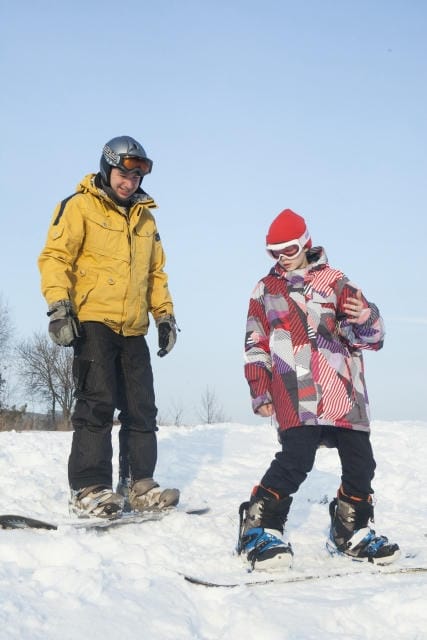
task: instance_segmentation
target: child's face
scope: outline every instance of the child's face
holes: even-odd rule
[[[308,262],[305,248],[301,253],[294,258],[292,258],[282,255],[279,260],[279,264],[287,271],[292,271],[304,268],[308,266]]]

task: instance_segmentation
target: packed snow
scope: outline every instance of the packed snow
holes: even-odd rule
[[[0,638],[10,640],[140,639],[161,640],[230,640],[234,638],[280,640],[351,640],[355,639],[420,640],[427,637],[427,574],[369,575],[370,565],[330,557],[324,549],[328,526],[328,502],[335,495],[339,482],[339,465],[336,450],[319,448],[314,469],[294,499],[286,531],[295,553],[293,575],[351,572],[349,576],[286,584],[281,583],[231,588],[208,588],[187,583],[182,573],[233,583],[249,577],[240,557],[234,554],[238,524],[237,508],[258,481],[278,448],[275,429],[261,420],[258,425],[223,424],[188,427],[162,427],[159,433],[159,457],[156,478],[163,485],[180,487],[183,507],[209,505],[209,513],[198,516],[175,511],[160,521],[114,527],[106,531],[76,529],[65,525],[56,530],[0,530]],[[403,553],[397,565],[427,567],[427,423],[397,422],[373,422],[372,439],[378,467],[374,485],[376,492],[376,530],[400,544]],[[70,432],[1,432],[0,437],[0,513],[24,514],[65,523],[68,517],[67,461],[71,438]],[[115,473],[117,474],[118,436],[114,428]]]

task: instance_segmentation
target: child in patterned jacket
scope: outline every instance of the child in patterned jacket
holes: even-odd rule
[[[313,468],[317,447],[322,444],[337,448],[342,468],[341,485],[329,508],[331,522],[328,546],[331,553],[341,553],[355,559],[387,565],[399,556],[399,546],[376,534],[369,524],[373,520],[372,481],[376,465],[370,441],[369,411],[362,355],[362,349],[377,350],[383,346],[384,326],[376,305],[367,301],[360,290],[340,271],[329,266],[324,248],[313,246],[303,217],[286,208],[272,221],[266,240],[267,251],[276,262],[269,274],[259,281],[250,299],[245,342],[245,375],[249,384],[254,412],[263,417],[275,416],[282,450],[278,452],[258,485],[254,487],[249,501],[241,504],[238,553],[243,554],[253,569],[281,569],[292,565],[293,555],[292,546],[282,538],[293,495]]]

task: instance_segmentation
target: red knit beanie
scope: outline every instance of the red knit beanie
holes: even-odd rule
[[[312,243],[304,218],[289,209],[284,209],[273,221],[266,237],[266,242],[267,246],[274,245],[294,240],[298,240],[302,247],[311,247]]]

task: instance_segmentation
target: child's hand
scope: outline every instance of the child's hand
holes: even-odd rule
[[[260,406],[257,411],[257,415],[258,414],[263,417],[270,417],[272,416],[274,412],[274,408],[272,403],[268,403],[270,404],[265,404]]]
[[[369,319],[371,312],[370,308],[365,306],[363,300],[362,293],[359,288],[356,293],[356,297],[349,297],[346,302],[343,306],[349,322],[359,324],[363,324]]]

